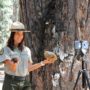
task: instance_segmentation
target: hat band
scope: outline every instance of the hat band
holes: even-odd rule
[[[26,32],[31,32],[31,31],[23,29],[11,29],[11,32],[21,32],[19,31]]]

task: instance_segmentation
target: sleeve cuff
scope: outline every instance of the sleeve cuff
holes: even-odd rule
[[[0,62],[2,62],[6,60],[6,59],[11,60],[11,58],[7,55],[0,55]]]

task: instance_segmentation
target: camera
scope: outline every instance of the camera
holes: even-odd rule
[[[15,64],[16,62],[17,64],[18,60],[17,58],[13,58],[12,60]]]
[[[85,40],[81,41],[80,40],[76,40],[74,43],[75,48],[76,52],[76,53],[80,54],[80,52],[85,55],[87,52],[89,48],[89,42]]]
[[[13,53],[11,56],[11,60],[15,63],[17,63],[19,59],[19,56],[17,54]]]

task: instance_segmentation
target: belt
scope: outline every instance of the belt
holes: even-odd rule
[[[16,76],[12,75],[6,74],[5,75],[6,78],[15,80],[22,81],[26,79],[26,76]]]

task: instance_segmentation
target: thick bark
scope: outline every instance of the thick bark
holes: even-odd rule
[[[63,51],[63,56],[65,52],[66,53],[74,53],[73,41],[76,39],[83,40],[83,39],[86,40],[89,38],[88,36],[90,32],[89,31],[89,27],[90,27],[89,23],[90,19],[90,1],[88,0],[20,0],[20,19],[25,25],[28,30],[31,30],[31,33],[26,34],[26,38],[27,44],[31,49],[34,63],[40,62],[44,58],[43,55],[44,50],[47,50],[54,51],[54,48],[57,48]],[[75,71],[74,73],[73,71],[74,77],[72,81],[69,81],[70,71],[72,59],[73,57],[68,58],[70,59],[64,59],[66,60],[62,63],[60,63],[60,59],[52,65],[48,65],[44,67],[33,72],[32,73],[32,86],[33,90],[73,90],[73,87],[76,79],[77,73],[80,67],[81,67],[80,62],[81,61],[76,61],[76,62],[73,69]],[[55,86],[52,82],[56,73],[60,74],[60,77],[57,81],[59,80],[59,84],[57,84],[56,88]],[[82,90],[82,89],[80,85],[82,84],[78,85],[76,90]],[[83,28],[82,21],[86,23],[85,24]],[[78,66],[78,69],[75,68]]]

